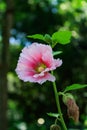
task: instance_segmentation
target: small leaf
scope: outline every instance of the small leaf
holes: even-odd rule
[[[81,89],[87,87],[87,84],[82,84],[84,85],[78,84],[73,84],[71,85],[66,87],[64,92],[66,92],[72,90]]]
[[[44,36],[40,34],[36,34],[32,35],[29,35],[26,37],[30,38],[42,40],[44,40]]]
[[[70,43],[71,36],[71,32],[69,31],[63,31],[59,30],[61,31],[56,32],[52,35],[53,45],[54,46],[58,43],[65,45],[66,44]]]
[[[44,39],[44,41],[50,44],[52,43],[52,40],[50,35],[49,34],[45,34]]]
[[[53,113],[49,112],[51,113],[47,113],[47,115],[53,117],[58,118],[59,116],[59,114],[57,113]]]
[[[54,53],[53,51],[53,56],[57,55],[62,53],[62,51],[55,51]]]

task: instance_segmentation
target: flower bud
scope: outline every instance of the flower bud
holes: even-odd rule
[[[63,95],[63,101],[66,106],[68,99],[73,99],[74,101],[74,98],[72,94],[71,93],[67,93]]]
[[[50,126],[50,130],[61,130],[60,126],[56,124],[54,124]]]
[[[76,103],[75,100],[69,99],[67,103],[67,111],[69,118],[72,118],[77,124],[79,120],[79,108]]]
[[[67,111],[68,117],[73,119],[77,124],[79,120],[79,108],[76,103],[72,94],[68,93],[67,93],[63,95],[63,101],[67,107]]]

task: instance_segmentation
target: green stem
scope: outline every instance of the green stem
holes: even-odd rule
[[[59,96],[57,90],[56,84],[57,83],[53,82],[53,86],[54,90],[55,98],[58,111],[58,112],[60,115],[60,120],[64,130],[67,130],[67,128],[64,121],[61,110],[59,99]],[[53,72],[52,73],[53,75]]]

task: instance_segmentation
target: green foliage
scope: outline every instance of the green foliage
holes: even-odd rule
[[[27,36],[29,38],[40,40],[44,41],[49,44],[52,42],[51,38],[49,34],[45,34],[44,36],[40,34],[36,34]]]
[[[62,53],[62,51],[55,51],[54,53],[53,51],[53,56],[54,56],[58,55]]]
[[[71,32],[69,31],[64,31],[66,30],[62,31],[58,31],[54,33],[53,32],[52,38],[49,34],[45,34],[44,36],[40,34],[29,35],[28,37],[31,38],[40,40],[44,41],[52,46],[53,49],[57,43],[59,43],[63,45],[69,44],[71,39]]]
[[[45,42],[51,45],[52,43],[52,39],[50,35],[49,34],[45,34],[44,39]]]
[[[47,113],[47,115],[53,117],[58,118],[59,116],[59,114],[57,113],[53,113],[49,112],[51,113]]]
[[[6,3],[4,1],[0,1],[0,11],[3,12],[6,10]]]
[[[44,36],[40,34],[33,34],[35,35],[31,35],[27,36],[27,37],[40,40],[44,40]]]
[[[66,93],[64,94],[63,92],[63,96],[62,99],[65,105],[67,104],[68,99],[70,99],[74,100],[74,98],[72,94],[70,93]]]
[[[81,89],[87,87],[87,84],[82,84],[84,85],[78,84],[73,84],[71,85],[66,87],[64,92],[66,92],[72,90]]]
[[[69,31],[59,31],[54,33],[53,32],[52,38],[53,44],[52,42],[52,47],[53,47],[58,43],[62,44],[63,45],[69,44],[70,42],[71,36],[71,32]]]

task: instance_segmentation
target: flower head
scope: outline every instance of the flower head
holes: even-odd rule
[[[68,110],[67,108],[67,112],[70,119],[71,117],[75,122],[76,123],[80,122],[79,121],[79,108],[76,103],[75,100],[71,99],[70,98],[67,102],[67,105],[66,103]]]
[[[75,123],[78,123],[79,121],[79,107],[78,107],[72,94],[70,93],[65,93],[63,96],[63,101],[64,103],[67,107],[67,111],[68,117],[73,119]]]
[[[52,83],[55,79],[55,77],[48,72],[52,70],[53,70],[60,66],[61,66],[62,62],[62,60],[58,59],[54,59],[52,53],[52,48],[48,45],[41,44],[35,43],[33,43],[33,44],[29,46],[24,48],[21,53],[19,58],[16,70],[16,74],[17,73],[19,78],[24,81],[26,82],[27,81],[32,82],[36,82],[41,84],[48,80],[48,81],[52,81]]]

